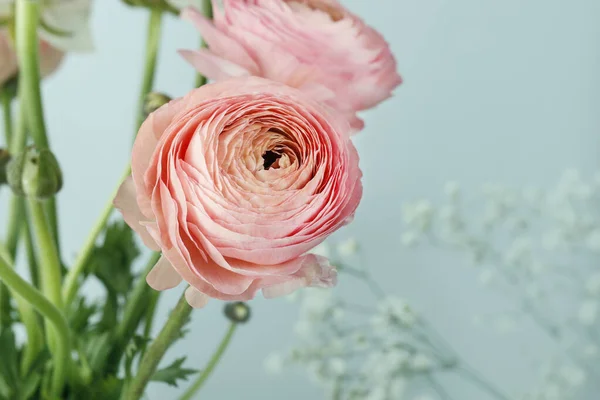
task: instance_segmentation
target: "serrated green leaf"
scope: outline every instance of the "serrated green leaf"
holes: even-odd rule
[[[131,289],[134,278],[131,271],[131,266],[140,253],[135,241],[135,237],[132,231],[124,222],[120,221],[109,225],[106,229],[103,244],[96,247],[93,254],[87,271],[94,274],[103,282],[109,292],[120,294],[127,294]]]
[[[110,332],[105,332],[101,333],[91,333],[85,338],[81,348],[85,354],[91,369],[96,373],[101,374],[105,365],[107,359],[111,350],[112,340],[113,342],[112,336]]]
[[[177,381],[180,380],[186,381],[190,375],[200,372],[197,370],[182,368],[182,364],[186,361],[186,357],[181,357],[183,358],[176,359],[172,364],[165,368],[159,370],[155,372],[151,379],[153,381],[162,382],[166,383],[171,386],[178,387]]]
[[[69,324],[71,328],[74,333],[82,333],[86,331],[89,327],[90,319],[94,314],[98,312],[99,306],[96,304],[90,304],[88,305],[85,298],[79,298],[78,300],[73,302],[68,314]]]
[[[125,350],[125,372],[127,377],[131,377],[131,373],[133,362],[136,356],[141,353],[141,352],[150,341],[150,338],[144,337],[136,334],[128,344]]]

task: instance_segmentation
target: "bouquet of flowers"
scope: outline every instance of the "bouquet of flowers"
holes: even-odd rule
[[[195,374],[182,357],[167,367],[159,363],[170,346],[185,333],[185,326],[193,309],[203,307],[211,298],[229,302],[224,310],[232,325],[210,361],[180,399],[191,399],[210,375],[239,324],[248,321],[251,311],[247,304],[260,290],[265,298],[286,295],[306,286],[327,288],[336,284],[337,269],[325,257],[310,252],[331,234],[351,221],[362,196],[361,173],[351,137],[365,126],[358,114],[386,99],[401,82],[393,55],[382,36],[336,0],[215,0],[211,1],[123,0],[149,15],[146,56],[137,114],[139,121],[129,165],[124,165],[124,175],[73,261],[61,252],[56,196],[64,183],[59,161],[51,149],[52,132],[46,130],[45,115],[53,109],[44,105],[39,81],[56,70],[67,53],[92,49],[92,36],[88,23],[92,8],[91,0],[1,0],[0,5],[0,96],[3,110],[4,146],[0,151],[0,189],[7,194],[8,207],[0,253],[0,399],[141,399],[150,380],[175,385]],[[179,52],[199,73],[195,89],[176,96],[152,92],[163,20],[169,14],[195,24],[203,41],[199,49]],[[150,335],[160,291],[176,288],[185,280],[186,289],[156,338]],[[101,302],[87,298],[82,287],[91,278],[98,278],[106,292]],[[141,275],[133,272],[142,254],[146,265]],[[109,222],[116,208],[125,221]],[[27,275],[14,267],[27,266]],[[152,250],[142,253],[138,243]]]

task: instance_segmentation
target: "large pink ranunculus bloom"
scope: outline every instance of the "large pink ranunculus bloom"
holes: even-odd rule
[[[208,45],[208,49],[180,51],[182,55],[201,73],[214,80],[235,76],[250,75],[260,76],[309,91],[314,97],[345,113],[356,132],[364,126],[355,112],[371,108],[391,96],[392,91],[402,82],[397,72],[397,65],[388,45],[382,36],[345,8],[336,0],[213,0],[214,16],[213,23],[192,7],[183,10],[182,17],[194,22]]]
[[[14,46],[9,36],[8,31],[4,30],[0,30],[0,86],[2,85],[16,74],[18,70],[18,64]],[[40,40],[40,71],[42,76],[44,77],[49,75],[57,69],[63,59],[64,53],[48,44],[47,42]]]
[[[299,90],[257,77],[245,77],[221,81],[194,90],[184,97],[165,105],[149,116],[140,129],[132,152],[132,177],[124,182],[115,200],[126,221],[151,249],[163,251],[163,256],[146,279],[155,290],[169,289],[179,284],[182,279],[191,285],[186,294],[191,305],[201,307],[210,297],[226,300],[249,300],[261,289],[265,297],[284,295],[304,286],[333,286],[336,281],[336,271],[325,258],[308,253],[330,234],[351,220],[360,200],[362,192],[358,155],[347,133],[347,122]]]

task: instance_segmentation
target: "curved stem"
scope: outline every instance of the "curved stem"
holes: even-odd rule
[[[142,124],[145,118],[143,113],[145,101],[148,94],[152,89],[155,77],[156,71],[157,58],[161,34],[162,20],[163,9],[156,7],[150,10],[150,15],[148,25],[146,48],[146,55],[144,72],[139,100],[136,130]]]
[[[209,19],[213,18],[212,0],[203,0],[202,7],[202,12],[205,17]],[[196,78],[195,87],[201,87],[207,83],[207,79],[203,74],[197,73]],[[207,42],[202,37],[200,48],[207,48]]]
[[[116,195],[118,187],[111,196],[111,200],[106,204],[100,216],[93,227],[77,257],[71,268],[66,275],[63,290],[63,296],[64,302],[68,307],[73,300],[77,292],[78,286],[78,279],[83,272],[95,247],[98,237],[104,228],[114,208],[112,201]],[[123,176],[123,179],[127,177],[130,173],[130,169],[128,166]]]
[[[180,400],[191,400],[195,393],[197,393],[211,374],[220,360],[223,354],[227,348],[237,327],[237,323],[231,322],[228,330],[217,349],[211,358],[206,368],[205,368],[197,379],[190,387],[180,398]]]
[[[69,305],[72,301],[78,289],[78,281],[80,276],[83,272],[95,246],[98,237],[104,228],[114,208],[113,201],[121,182],[131,174],[131,166],[128,164],[121,180],[102,211],[72,267],[68,272],[65,278],[65,284],[63,290],[63,296],[65,304]],[[152,89],[154,83],[159,43],[160,42],[162,19],[162,10],[152,8],[149,21],[146,48],[146,57],[142,85],[139,99],[136,130],[143,123],[143,109],[146,98],[148,94]]]
[[[180,331],[187,321],[193,309],[187,302],[183,294],[180,299],[163,328],[157,337],[148,348],[139,365],[139,370],[126,392],[124,400],[139,400],[143,395],[146,387],[153,374],[154,374],[161,360],[170,346],[179,338]]]
[[[62,313],[37,290],[24,280],[13,270],[12,266],[0,255],[0,280],[4,281],[11,289],[31,305],[50,322],[58,334],[55,349],[55,353],[53,358],[54,366],[54,372],[52,382],[52,398],[62,398],[62,391],[67,376],[69,356],[69,329],[65,318]]]

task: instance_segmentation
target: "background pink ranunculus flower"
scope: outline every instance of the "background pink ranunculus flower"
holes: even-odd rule
[[[191,286],[186,293],[190,305],[201,308],[210,297],[226,300],[249,300],[261,289],[265,297],[284,295],[304,286],[331,286],[335,284],[337,272],[325,258],[307,253],[329,235],[351,220],[362,196],[361,174],[357,153],[347,134],[347,121],[301,91],[279,83],[255,77],[242,77],[206,85],[162,107],[148,117],[140,129],[132,153],[132,177],[124,182],[115,200],[126,221],[151,249],[163,251],[163,256],[146,279],[155,290],[170,289],[185,279]]]
[[[13,77],[18,71],[18,64],[14,46],[7,30],[0,30],[0,87],[9,79]],[[56,70],[62,61],[64,54],[63,52],[53,47],[41,39],[40,44],[40,70],[42,77],[48,76]]]
[[[397,71],[397,64],[388,45],[382,36],[345,8],[336,0],[227,0],[217,1],[213,0],[214,18],[212,23],[194,8],[186,8],[181,16],[194,22],[208,45],[209,49],[191,50],[182,50],[181,54],[201,73],[214,80],[235,76],[252,75],[263,77],[309,91],[314,97],[343,112],[356,132],[364,126],[355,112],[371,108],[391,96],[392,92],[402,81]]]

